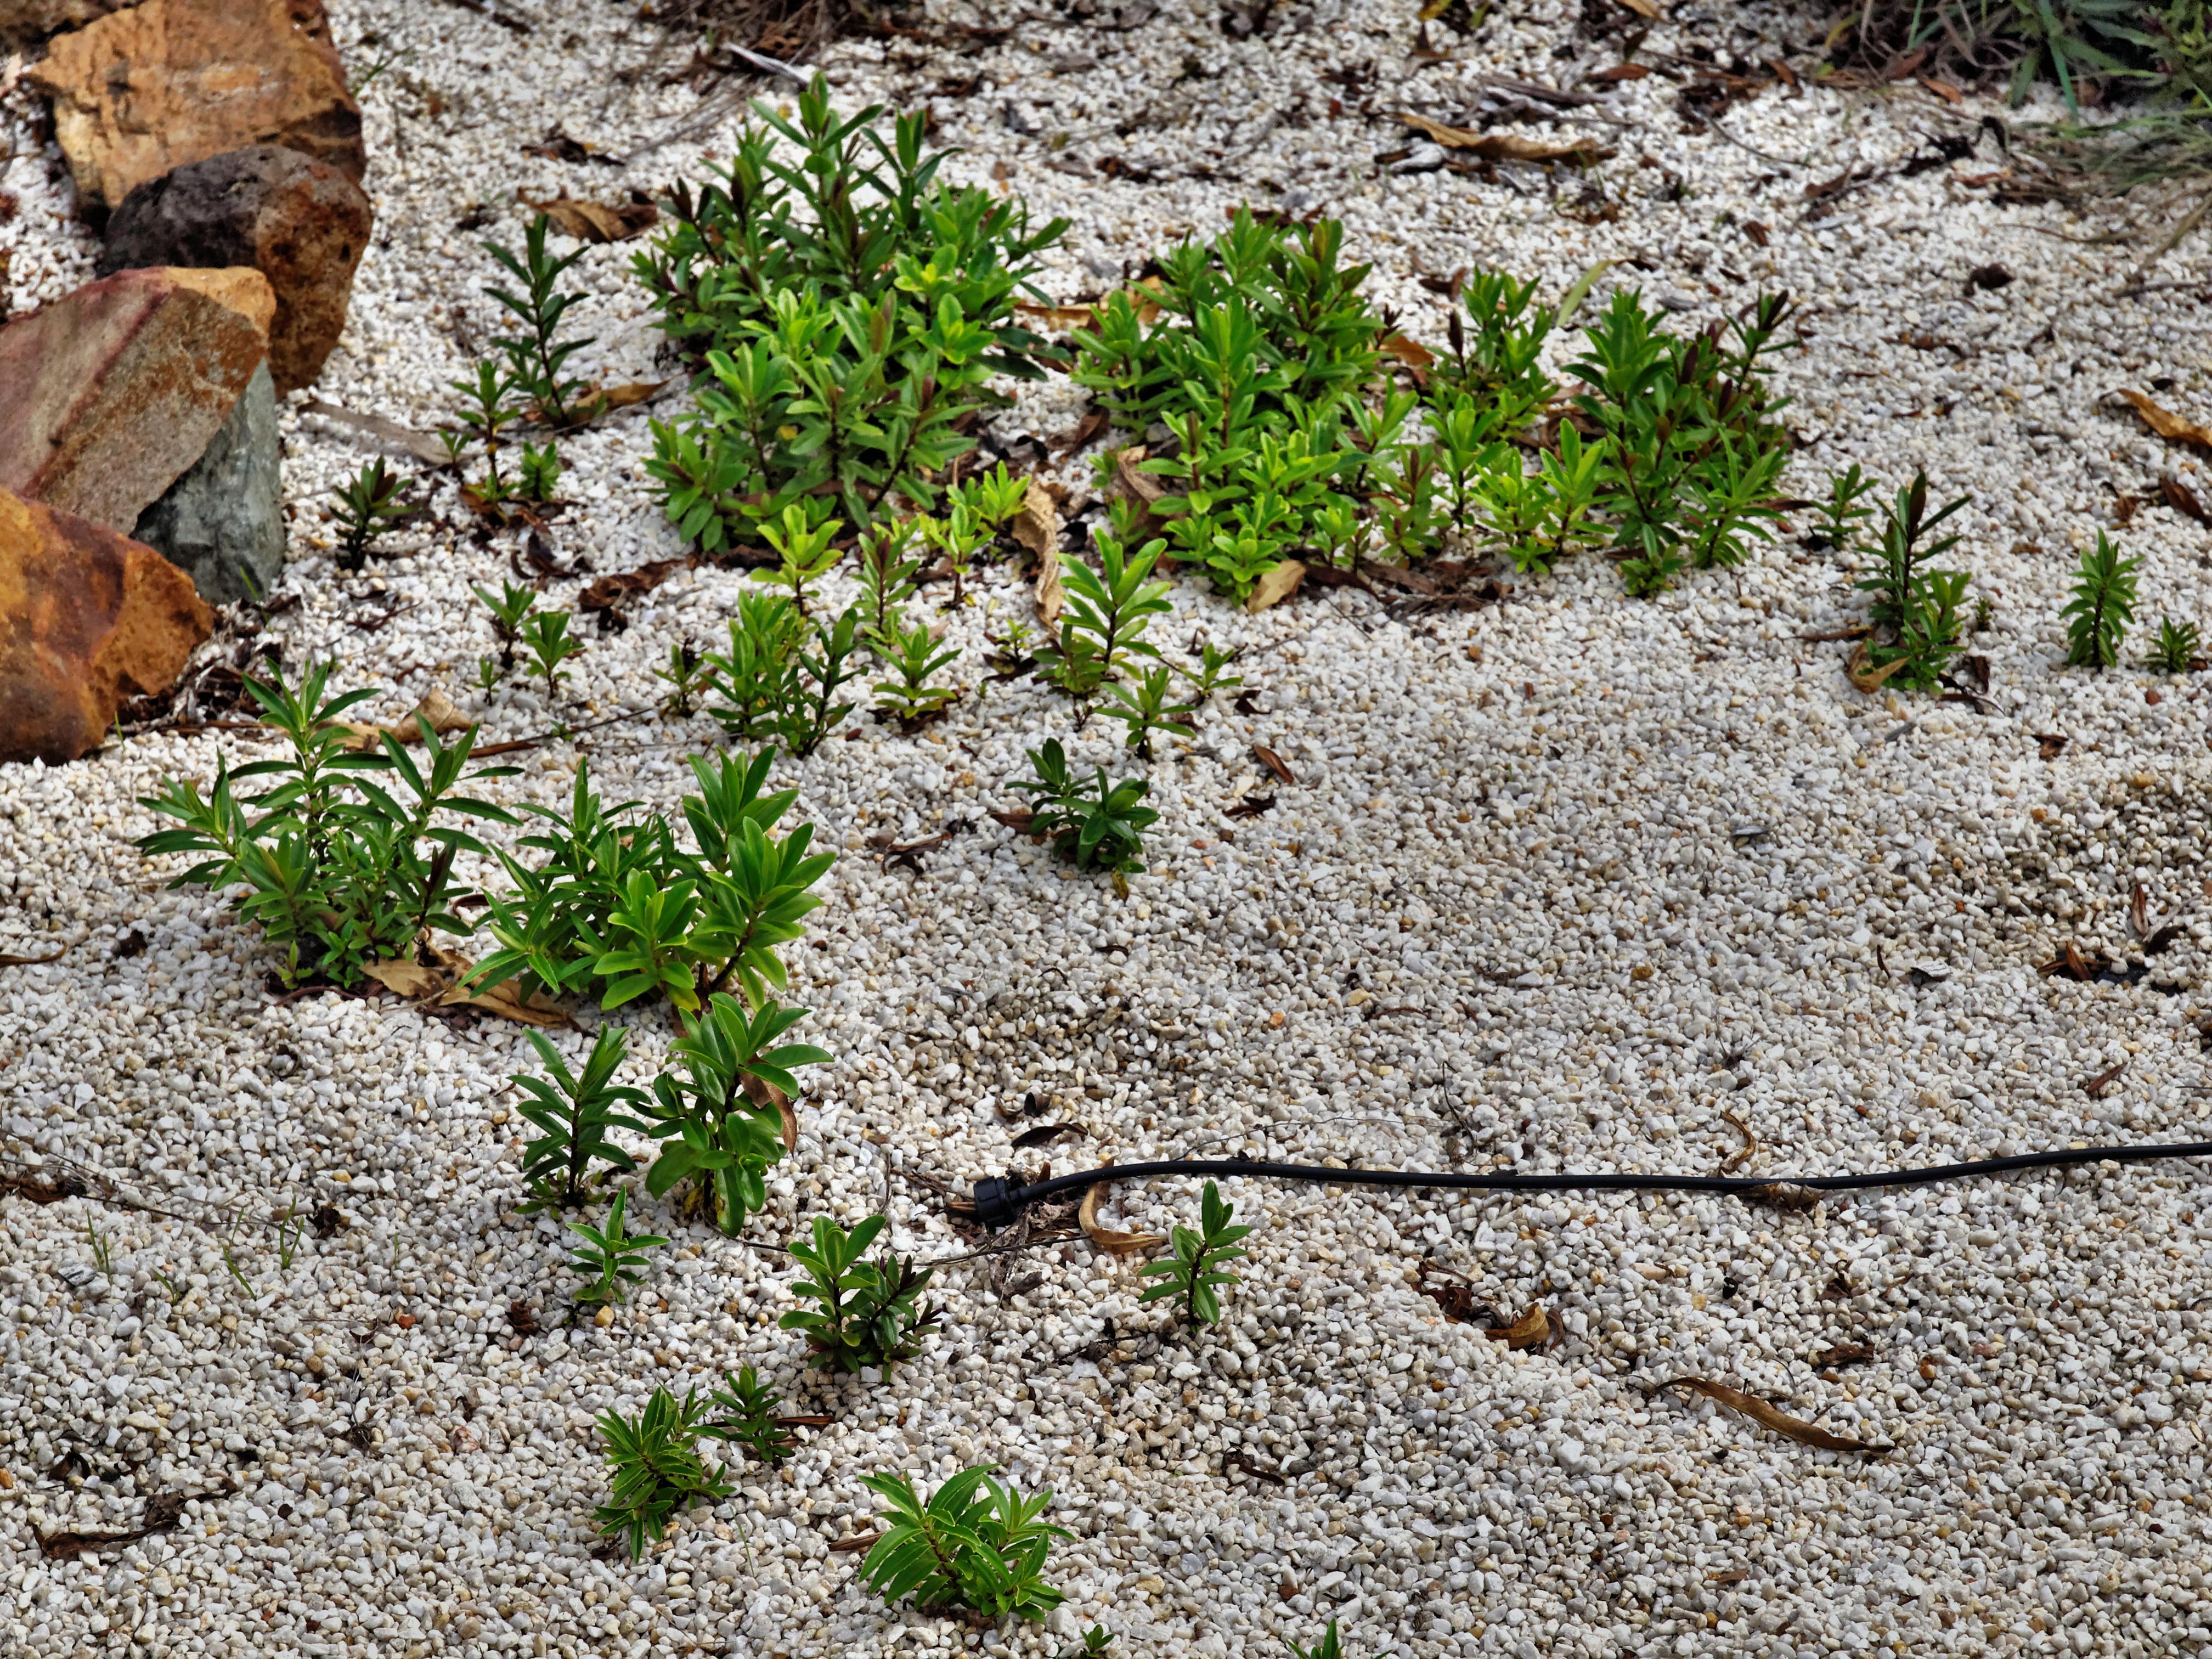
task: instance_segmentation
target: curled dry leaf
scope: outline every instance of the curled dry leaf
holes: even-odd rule
[[[2142,421],[2158,435],[2212,453],[2212,430],[2161,407],[2142,393],[2124,388],[2118,394],[2134,406]]]
[[[1886,1455],[1893,1448],[1871,1444],[1830,1432],[1781,1410],[1765,1401],[1728,1386],[1701,1378],[1680,1377],[1662,1384],[1655,1392],[1678,1386],[1706,1397],[1725,1409],[1747,1418],[1790,1439],[1818,1449],[1871,1455]]]
[[[1147,458],[1148,451],[1144,446],[1132,446],[1115,453],[1114,475],[1108,487],[1109,497],[1127,500],[1142,507],[1145,512],[1135,533],[1139,540],[1158,526],[1152,508],[1165,492],[1152,477],[1142,471],[1139,464]]]
[[[1150,1250],[1169,1242],[1164,1236],[1115,1230],[1101,1226],[1097,1218],[1097,1211],[1107,1183],[1098,1182],[1088,1188],[1079,1210],[1078,1221],[1084,1232],[1097,1248],[1115,1255],[1138,1254]]]
[[[1267,745],[1255,744],[1252,745],[1252,753],[1269,772],[1285,786],[1296,787],[1297,781],[1291,770],[1279,755]]]
[[[1016,301],[1015,310],[1027,319],[1048,327],[1068,330],[1095,329],[1097,325],[1097,308],[1088,305],[1043,305],[1025,301]]]
[[[428,965],[415,960],[396,959],[371,963],[364,966],[363,974],[396,994],[441,1006],[466,1006],[533,1026],[550,1027],[568,1024],[568,1015],[556,1005],[538,994],[523,998],[517,980],[508,979],[479,991],[468,988],[461,982],[474,964],[469,957],[434,946],[428,952],[434,960]]]
[[[1871,694],[1879,690],[1889,678],[1904,667],[1910,659],[1902,655],[1877,670],[1870,667],[1870,656],[1866,641],[1863,638],[1845,665],[1847,677],[1855,688],[1864,693]]]
[[[1728,1175],[1758,1153],[1760,1144],[1745,1120],[1734,1113],[1723,1112],[1722,1117],[1742,1136],[1744,1145],[1723,1158],[1720,1167],[1720,1174]]]
[[[1511,1350],[1524,1349],[1547,1343],[1555,1334],[1555,1326],[1547,1310],[1540,1304],[1532,1304],[1529,1310],[1510,1325],[1490,1329],[1484,1334],[1492,1340],[1503,1341]]]
[[[1285,559],[1271,568],[1255,584],[1246,605],[1248,614],[1255,614],[1274,605],[1295,592],[1307,573],[1307,567],[1298,560]]]
[[[525,205],[545,215],[560,230],[579,240],[591,244],[626,240],[643,234],[658,222],[659,210],[648,199],[608,205],[560,195],[540,202],[518,191],[518,198]]]
[[[672,378],[651,382],[631,382],[596,390],[590,395],[603,412],[632,406],[649,401],[673,382]]]
[[[1394,117],[1443,147],[1462,150],[1484,160],[1527,162],[1571,161],[1585,164],[1604,160],[1613,153],[1587,137],[1560,144],[1528,139],[1512,134],[1486,133],[1446,125],[1411,112],[1398,111]]]
[[[781,1138],[787,1152],[796,1152],[798,1146],[798,1123],[791,1100],[781,1089],[762,1079],[747,1074],[742,1085],[747,1097],[757,1107],[773,1107],[779,1112],[781,1122]]]
[[[1874,1357],[1874,1348],[1869,1344],[1860,1340],[1835,1345],[1810,1355],[1810,1363],[1818,1368],[1827,1369],[1870,1363]]]
[[[388,734],[403,744],[421,744],[426,728],[441,738],[476,724],[455,708],[441,688],[434,687],[408,715],[389,726],[347,722],[338,722],[349,732],[343,747],[349,752],[368,752],[379,750],[382,736]]]
[[[2161,497],[2171,508],[2202,524],[2212,526],[2212,514],[2191,487],[2169,474],[2160,478],[2159,487]]]
[[[1378,349],[1386,355],[1412,368],[1425,368],[1433,366],[1434,356],[1426,348],[1401,333],[1393,332],[1380,342]]]
[[[652,562],[629,571],[599,575],[580,592],[576,607],[582,612],[603,611],[617,608],[624,599],[655,589],[678,570],[687,568],[692,562],[684,557]]]

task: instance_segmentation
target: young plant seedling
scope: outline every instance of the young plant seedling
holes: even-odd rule
[[[884,1500],[880,1534],[861,1564],[861,1576],[891,1605],[911,1595],[919,1607],[969,1608],[993,1620],[1014,1616],[1040,1623],[1064,1600],[1064,1594],[1042,1582],[1050,1543],[1069,1534],[1039,1519],[1053,1499],[1050,1489],[1028,1498],[992,1478],[993,1465],[968,1469],[944,1483],[925,1504],[907,1476],[864,1475],[861,1482]]]
[[[2124,558],[2101,530],[2094,547],[2082,552],[2069,602],[2060,613],[2068,622],[2068,664],[2100,671],[2116,665],[2136,598],[2140,558]]]
[[[931,676],[956,660],[960,653],[957,648],[938,649],[939,641],[925,624],[896,631],[888,650],[878,644],[878,657],[896,678],[876,683],[872,688],[878,698],[878,707],[910,726],[943,713],[961,696],[959,688],[930,685]]]
[[[2203,666],[2200,631],[2195,623],[2173,622],[2171,618],[2161,617],[2159,630],[2151,648],[2151,664],[2166,673],[2183,674]]]
[[[684,1079],[665,1072],[653,1082],[651,1134],[667,1144],[647,1174],[647,1189],[659,1198],[685,1180],[696,1180],[718,1226],[731,1237],[742,1231],[746,1217],[766,1204],[764,1171],[785,1155],[781,1113],[774,1104],[757,1103],[747,1084],[769,1085],[790,1099],[800,1092],[792,1066],[829,1062],[830,1054],[808,1044],[780,1044],[778,1039],[808,1011],[782,1007],[762,991],[754,975],[745,988],[761,1000],[757,1013],[728,994],[714,994],[674,1045],[674,1056],[685,1070]]]
[[[659,705],[662,713],[673,718],[688,718],[695,713],[697,699],[707,681],[702,668],[703,655],[695,647],[687,643],[670,645],[667,668],[654,671],[654,677],[672,688]]]
[[[773,1468],[787,1459],[794,1449],[794,1439],[777,1413],[781,1397],[757,1376],[754,1367],[746,1364],[736,1376],[725,1375],[725,1387],[712,1393],[709,1401],[724,1414],[702,1427],[702,1431],[714,1438],[742,1445],[757,1461]]]
[[[554,259],[545,249],[549,220],[541,212],[526,228],[525,252],[520,259],[500,244],[485,243],[485,249],[520,284],[520,293],[494,286],[483,290],[520,322],[524,333],[494,339],[507,359],[511,385],[530,398],[532,416],[560,431],[585,424],[602,412],[604,401],[588,395],[582,381],[562,377],[565,362],[592,342],[591,337],[562,340],[557,337],[562,319],[580,296],[557,292],[556,283],[585,252],[581,245],[563,258]]]
[[[1115,1637],[1102,1626],[1092,1626],[1084,1632],[1080,1646],[1063,1650],[1058,1659],[1095,1659],[1107,1653]]]
[[[514,488],[501,470],[500,457],[508,428],[519,419],[521,412],[507,401],[515,385],[489,359],[478,362],[475,379],[450,383],[466,400],[457,420],[460,430],[441,434],[456,466],[471,440],[481,447],[486,471],[483,478],[463,488],[463,497],[477,510],[503,522],[507,517],[507,504],[514,499]]]
[[[1147,761],[1152,757],[1152,736],[1156,731],[1182,737],[1194,737],[1194,728],[1187,722],[1196,712],[1194,704],[1174,703],[1171,699],[1172,672],[1166,664],[1153,667],[1141,677],[1134,691],[1119,683],[1107,687],[1109,700],[1099,710],[1108,718],[1123,722],[1127,727],[1127,745]]]
[[[778,720],[778,733],[793,755],[803,757],[811,753],[853,710],[855,705],[833,702],[836,691],[854,678],[848,665],[856,648],[859,612],[850,606],[832,623],[815,624],[811,652],[802,646],[795,653],[799,674],[792,678],[790,696]]]
[[[792,1283],[794,1294],[819,1304],[819,1310],[802,1308],[783,1315],[779,1326],[804,1333],[813,1352],[811,1365],[839,1372],[854,1372],[870,1366],[886,1369],[920,1353],[920,1337],[938,1328],[937,1310],[919,1304],[933,1272],[903,1261],[887,1249],[877,1262],[864,1260],[865,1251],[885,1227],[885,1217],[870,1216],[848,1233],[823,1216],[814,1218],[811,1240],[794,1240],[789,1253],[809,1271]]]
[[[879,654],[891,647],[903,627],[902,604],[915,593],[921,561],[908,554],[916,532],[916,520],[908,519],[893,522],[879,521],[864,535],[860,545],[860,633],[863,641]]]
[[[1241,687],[1244,684],[1241,675],[1226,675],[1224,671],[1234,663],[1238,653],[1236,649],[1224,651],[1209,641],[1202,645],[1200,669],[1195,674],[1177,665],[1176,672],[1193,683],[1194,696],[1202,702],[1215,693]]]
[[[530,650],[536,667],[546,682],[549,702],[557,694],[558,683],[568,677],[563,665],[570,659],[582,653],[586,647],[567,633],[573,617],[567,611],[534,611],[526,618],[521,631],[521,642]]]
[[[711,1402],[700,1401],[695,1388],[681,1401],[659,1387],[635,1419],[610,1410],[597,1419],[605,1447],[611,1480],[610,1501],[594,1510],[601,1535],[622,1538],[633,1561],[640,1559],[649,1544],[659,1542],[674,1515],[698,1502],[720,1499],[736,1489],[717,1472],[709,1470],[697,1451],[703,1417]]]
[[[1152,617],[1171,611],[1167,582],[1148,580],[1167,543],[1156,538],[1131,555],[1120,536],[1102,532],[1096,538],[1100,568],[1096,573],[1080,561],[1068,560],[1060,567],[1066,597],[1066,613],[1058,648],[1040,652],[1041,672],[1070,696],[1088,696],[1128,663],[1131,656],[1157,657],[1156,650],[1140,639]]]
[[[568,1266],[588,1282],[574,1294],[578,1304],[597,1305],[618,1304],[625,1299],[628,1285],[641,1279],[649,1250],[669,1243],[665,1237],[624,1234],[625,1194],[617,1192],[603,1227],[595,1229],[586,1222],[571,1223],[568,1230],[580,1236],[586,1243],[571,1256]]]
[[[799,613],[805,612],[805,585],[826,575],[842,560],[845,552],[834,545],[836,536],[843,527],[842,521],[834,519],[817,524],[811,522],[815,515],[797,502],[784,507],[781,523],[763,523],[759,531],[781,560],[776,568],[755,570],[753,578],[785,588]]]
[[[580,1075],[570,1072],[556,1048],[538,1031],[526,1032],[550,1078],[517,1073],[509,1079],[527,1097],[520,1108],[522,1117],[542,1133],[524,1150],[522,1173],[536,1191],[538,1206],[546,1207],[570,1206],[585,1201],[584,1181],[595,1164],[624,1172],[635,1168],[635,1159],[608,1137],[617,1127],[645,1133],[647,1126],[620,1109],[646,1101],[644,1091],[613,1083],[613,1077],[626,1055],[623,1030],[611,1024],[602,1027]]]
[[[340,532],[335,558],[339,568],[351,572],[362,569],[374,542],[422,509],[401,499],[413,481],[388,470],[381,456],[366,466],[356,478],[336,491],[331,512]]]
[[[1853,463],[1843,472],[1830,475],[1828,499],[1816,507],[1818,522],[1806,540],[1815,547],[1846,552],[1854,548],[1864,524],[1873,518],[1873,510],[1860,504],[1875,489],[1875,480],[1863,477],[1858,464]]]
[[[503,580],[501,594],[496,598],[483,587],[472,586],[471,591],[491,612],[495,636],[500,647],[500,665],[503,672],[512,671],[516,647],[521,640],[524,622],[534,610],[537,596],[533,588]]]
[[[1248,1225],[1231,1224],[1235,1208],[1220,1199],[1216,1183],[1209,1180],[1203,1193],[1200,1231],[1176,1224],[1172,1232],[1173,1261],[1150,1263],[1141,1270],[1142,1276],[1164,1279],[1142,1293],[1141,1303],[1171,1298],[1182,1302],[1185,1317],[1194,1324],[1212,1325],[1220,1321],[1219,1287],[1239,1282],[1237,1275],[1219,1271],[1219,1264],[1249,1254],[1237,1243],[1253,1230]]]
[[[518,493],[521,499],[538,506],[554,505],[562,467],[556,446],[550,440],[542,446],[524,442],[518,463]]]
[[[1031,795],[1035,810],[1030,825],[1032,833],[1050,837],[1058,849],[1081,867],[1111,870],[1118,879],[1144,871],[1142,831],[1158,818],[1158,812],[1139,804],[1150,791],[1147,781],[1133,778],[1109,785],[1103,768],[1098,768],[1089,792],[1071,775],[1060,743],[1049,738],[1041,750],[1028,751],[1033,778],[1017,781],[1012,787]]]
[[[1342,1659],[1337,1620],[1331,1619],[1320,1641],[1309,1649],[1290,1640],[1285,1644],[1294,1659]]]

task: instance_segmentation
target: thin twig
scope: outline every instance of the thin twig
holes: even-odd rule
[[[2212,191],[2208,191],[2197,204],[2160,246],[2144,259],[2124,286],[2130,288],[2141,283],[2152,268],[2165,254],[2172,250],[2212,211]]]

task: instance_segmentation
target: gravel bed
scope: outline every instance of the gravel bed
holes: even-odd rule
[[[1253,1250],[1218,1329],[1198,1336],[1140,1309],[1134,1264],[1080,1239],[945,1268],[946,1328],[906,1368],[841,1383],[807,1375],[780,1261],[639,1198],[635,1224],[672,1234],[641,1296],[607,1322],[570,1322],[556,1225],[521,1216],[517,1030],[386,999],[273,999],[257,943],[199,892],[171,893],[130,843],[152,823],[138,798],[262,751],[240,732],[150,734],[0,781],[0,1129],[20,1187],[0,1249],[0,1644],[13,1652],[136,1655],[1055,1655],[1102,1621],[1118,1654],[1273,1656],[1341,1620],[1346,1655],[2144,1654],[2212,1647],[2203,1408],[2212,1359],[2199,1170],[2182,1164],[1862,1194],[1804,1212],[1681,1197],[1469,1200],[1231,1183]],[[1735,574],[1622,597],[1601,560],[1471,615],[1315,592],[1249,617],[1181,584],[1161,630],[1242,647],[1253,695],[1148,769],[1163,816],[1152,868],[1119,900],[986,814],[1013,805],[1024,745],[1067,736],[1079,763],[1133,766],[1028,681],[989,684],[933,727],[862,722],[785,773],[841,851],[793,997],[814,1012],[798,1033],[835,1054],[751,1233],[779,1242],[811,1217],[884,1208],[900,1249],[969,1249],[928,1180],[1189,1152],[1421,1166],[1835,1172],[2074,1142],[2203,1135],[2207,769],[2203,691],[2130,666],[2098,678],[2058,666],[2073,550],[2136,501],[2142,631],[2205,617],[2208,535],[2155,501],[2194,468],[2110,395],[2119,386],[2203,415],[2200,286],[2118,295],[2179,210],[2156,189],[2097,213],[1999,204],[1961,181],[2005,166],[1985,131],[1979,152],[1900,177],[1932,133],[1975,136],[1986,105],[1771,87],[1689,131],[1666,76],[1628,82],[1559,131],[1601,133],[1620,154],[1591,176],[1504,166],[1492,182],[1449,172],[1383,113],[1399,105],[1452,118],[1488,75],[1571,85],[1615,49],[1579,33],[1572,8],[1418,35],[1410,3],[1277,7],[1260,33],[1173,0],[1129,29],[931,9],[938,38],[846,42],[824,56],[845,106],[929,99],[959,176],[1003,180],[1076,223],[1048,284],[1063,298],[1117,279],[1241,199],[1339,216],[1416,336],[1439,340],[1447,301],[1420,283],[1470,263],[1540,277],[1555,295],[1593,261],[1694,326],[1764,286],[1799,295],[1808,349],[1783,361],[1802,447],[1791,487],[1856,462],[1972,498],[1960,552],[1993,605],[1987,706],[1856,693],[1817,637],[1859,614],[1850,576],[1785,535]],[[352,322],[314,397],[426,429],[495,325],[483,236],[519,243],[518,192],[616,198],[698,175],[740,100],[776,83],[729,83],[702,97],[627,3],[349,0],[333,15],[358,82],[380,224]],[[435,526],[358,579],[337,572],[322,514],[369,453],[295,398],[286,416],[288,659],[334,653],[392,719],[434,684],[481,714],[491,739],[629,717],[526,756],[504,799],[562,799],[580,756],[610,797],[674,805],[705,722],[654,718],[672,642],[713,641],[743,586],[703,567],[641,599],[625,633],[590,635],[565,702],[468,689],[512,548],[478,543],[442,483]],[[863,1474],[936,1479],[981,1461],[1051,1487],[1067,1595],[1047,1631],[885,1611],[832,1544],[872,1528]],[[636,1566],[598,1545],[590,1510],[604,1493],[592,1417],[750,1364],[835,1419]],[[599,572],[679,551],[642,474],[644,413],[564,445],[574,506],[550,530]],[[90,277],[69,193],[23,90],[0,100],[15,213],[0,228],[24,309]],[[626,246],[592,249],[580,367],[614,382],[669,373]],[[1796,56],[1808,18],[1686,9],[1646,44]],[[1893,1449],[1859,1458],[1789,1442],[1663,1382],[1711,1378]],[[1540,1304],[1559,1340],[1512,1352],[1422,1292],[1424,1262],[1510,1320]],[[1026,586],[986,577],[984,607],[951,618],[973,685],[987,620],[1021,611]],[[183,1498],[173,1528],[49,1559],[40,1539],[142,1525],[153,1499]],[[1164,1231],[1196,1194],[1120,1188],[1102,1218]],[[2148,965],[2097,983],[2040,973],[2068,939]],[[1056,439],[1080,414],[1063,381],[999,422]],[[955,831],[918,872],[884,866],[869,838]],[[2130,925],[2137,885],[2179,934],[2146,959]],[[665,1050],[665,1017],[631,1018],[637,1080]],[[599,154],[579,163],[525,150],[556,128]],[[113,1200],[33,1189],[82,1165]],[[2153,276],[2212,282],[2199,240]],[[1807,188],[1878,168],[1818,217]],[[284,1253],[272,1206],[322,1212]],[[1010,1139],[1046,1123],[1082,1128],[1043,1152]],[[1298,782],[1267,779],[1250,746],[1270,745]]]

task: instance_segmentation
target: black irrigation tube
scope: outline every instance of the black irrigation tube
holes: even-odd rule
[[[1006,1177],[976,1182],[971,1200],[974,1216],[989,1228],[1007,1226],[1032,1204],[1080,1191],[1096,1183],[1173,1176],[1255,1177],[1329,1184],[1490,1192],[1686,1192],[1743,1195],[1764,1199],[1795,1190],[1819,1193],[1919,1185],[2106,1162],[2123,1164],[2212,1157],[2212,1143],[2076,1147],[1936,1166],[1844,1175],[1714,1176],[1637,1173],[1474,1173],[1338,1168],[1242,1159],[1179,1159],[1112,1165],[1024,1185]]]

